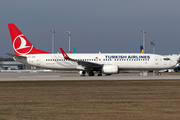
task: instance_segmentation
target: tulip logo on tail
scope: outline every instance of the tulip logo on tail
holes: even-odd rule
[[[13,43],[13,47],[16,53],[21,54],[29,54],[27,53],[31,52],[32,48],[33,50],[33,45],[30,44],[32,43],[27,42],[27,41],[24,35],[22,34],[20,35],[19,35],[14,39]]]
[[[64,52],[63,54],[64,58],[67,58],[67,56]]]
[[[67,54],[66,54],[62,48],[60,48],[61,51],[64,58],[66,59],[70,59]]]
[[[66,53],[63,53],[64,58],[66,59],[70,59],[67,55]]]

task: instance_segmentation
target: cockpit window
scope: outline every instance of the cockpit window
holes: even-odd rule
[[[171,59],[169,58],[162,58],[167,61]]]

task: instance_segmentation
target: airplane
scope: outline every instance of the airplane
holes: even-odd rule
[[[130,53],[93,53],[95,54],[87,53],[66,54],[62,48],[60,48],[62,54],[56,53],[58,54],[48,52],[35,48],[22,33],[16,26],[14,23],[8,23],[8,26],[12,42],[13,47],[15,54],[8,53],[4,53],[12,57],[16,61],[29,65],[47,69],[69,71],[79,71],[80,76],[85,76],[86,72],[89,76],[94,76],[97,72],[99,77],[103,75],[101,74],[119,74],[119,71],[128,70],[137,70],[142,71],[158,70],[169,69],[174,68],[177,64],[177,62],[171,60],[167,57],[161,56],[163,55],[152,54]]]
[[[144,49],[142,45],[140,45],[140,53],[144,54]]]
[[[76,48],[74,46],[74,52],[76,55],[77,51],[76,53]],[[70,54],[73,54],[71,53],[73,52],[69,51]]]
[[[77,52],[75,46],[74,48],[74,52],[76,55]]]

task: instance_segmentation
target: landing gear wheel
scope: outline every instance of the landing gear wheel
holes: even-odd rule
[[[161,73],[159,72],[156,74],[159,76],[161,76]]]
[[[106,74],[106,76],[111,76],[111,74]]]
[[[89,73],[89,76],[94,76],[94,72],[93,71],[89,71],[88,75]]]
[[[98,76],[102,76],[102,71],[99,71],[99,72]]]
[[[99,72],[98,76],[102,76],[101,72],[100,74]]]

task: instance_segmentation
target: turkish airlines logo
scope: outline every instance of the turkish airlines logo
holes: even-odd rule
[[[65,59],[70,59],[66,53],[62,53]]]
[[[65,59],[68,59],[68,57],[66,53],[63,54],[63,55]]]
[[[23,34],[20,35],[19,35],[14,39],[13,43],[13,47],[15,51],[19,54],[28,54],[30,51],[31,53],[31,51],[33,47],[33,45],[32,45],[28,42]]]

